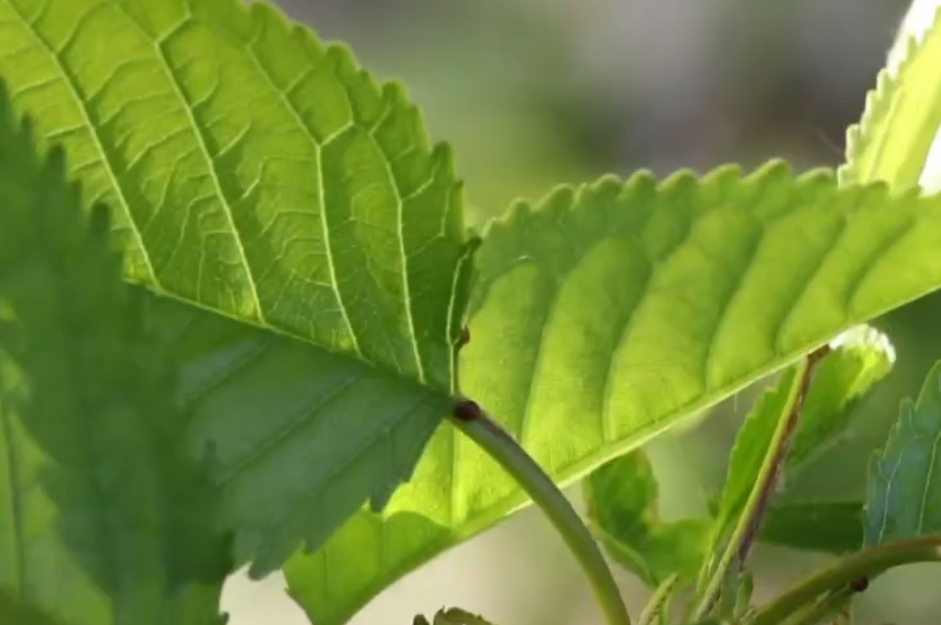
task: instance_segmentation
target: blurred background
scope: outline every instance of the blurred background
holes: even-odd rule
[[[730,160],[752,167],[772,157],[788,158],[798,170],[841,162],[846,127],[857,120],[910,2],[899,0],[279,0],[286,13],[313,26],[323,39],[347,41],[367,68],[382,79],[401,79],[425,115],[432,138],[454,144],[459,174],[467,181],[472,223],[481,224],[504,209],[515,197],[539,197],[560,182],[587,182],[608,171],[624,175],[645,167],[663,175],[684,166],[703,171]],[[418,611],[429,615],[444,605],[456,605],[484,615],[500,625],[585,625],[599,622],[587,582],[541,513],[528,508],[498,527],[450,551],[387,590],[353,620],[353,625],[408,625]],[[876,323],[892,338],[899,356],[893,373],[858,408],[854,429],[839,446],[789,484],[786,496],[796,500],[863,498],[868,455],[883,441],[903,396],[916,394],[931,364],[941,356],[940,295],[909,306]],[[702,511],[704,491],[720,489],[735,433],[760,388],[752,388],[714,409],[707,419],[656,442],[649,449],[660,482],[663,511],[668,518]],[[859,624],[902,623],[912,625],[941,623],[941,566],[904,568],[881,579],[859,598],[856,617]],[[224,607],[232,613],[231,625],[302,625],[308,621],[283,593],[283,579],[273,576],[255,584],[240,576],[228,583]],[[759,601],[826,561],[825,557],[764,547],[756,550],[753,561]],[[647,592],[627,572],[617,571],[633,612],[639,611]],[[570,491],[579,506],[578,487]]]

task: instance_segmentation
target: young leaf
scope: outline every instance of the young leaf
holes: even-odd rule
[[[656,588],[672,577],[680,585],[693,580],[706,552],[710,524],[706,519],[686,519],[674,522],[664,522],[659,518],[658,501],[658,486],[649,461],[641,450],[636,451],[603,465],[591,473],[584,483],[584,494],[592,527],[610,555],[639,576],[649,587]]]
[[[801,413],[787,461],[786,470],[788,474],[793,474],[831,447],[846,430],[854,413],[854,402],[864,395],[890,372],[895,360],[895,352],[887,336],[871,326],[862,325],[852,329],[842,334],[831,343],[831,351],[816,365],[813,382]]]
[[[831,502],[791,503],[772,505],[765,516],[759,534],[759,539],[765,543],[797,549],[842,554],[858,550],[863,538],[863,503],[858,502]]]
[[[180,447],[189,416],[175,407],[170,362],[145,334],[140,302],[121,281],[121,258],[110,249],[107,216],[99,205],[87,221],[76,187],[66,182],[63,153],[56,148],[46,161],[37,157],[30,132],[16,125],[4,90],[0,90],[0,490],[0,542],[0,587],[9,597],[2,610],[31,608],[64,625],[206,625],[222,622],[218,610],[222,584],[229,570],[228,545],[215,532],[216,498],[196,466],[183,459]]]
[[[870,462],[864,538],[864,545],[868,547],[899,539],[908,538],[941,531],[941,463],[937,454],[941,433],[941,362],[935,364],[927,376],[916,403],[907,398],[902,402],[899,419],[890,432],[884,449],[874,454]]]
[[[560,189],[536,209],[523,205],[490,227],[478,256],[478,279],[472,299],[471,342],[461,351],[461,391],[488,409],[561,484],[571,483],[605,462],[629,451],[687,417],[791,362],[848,329],[941,285],[941,198],[919,198],[912,192],[891,196],[884,185],[842,188],[825,172],[795,178],[785,166],[776,163],[747,178],[734,168],[723,168],[699,180],[686,172],[661,183],[642,173],[623,183],[609,178],[585,187]],[[291,593],[320,625],[341,622],[379,590],[447,547],[486,528],[526,503],[520,490],[489,458],[445,426],[431,439],[413,481],[398,491],[382,516],[363,511],[334,536],[323,551],[309,557],[297,553],[286,565]]]
[[[941,127],[941,21],[937,14],[933,27],[928,30],[920,44],[913,38],[907,38],[908,47],[906,56],[895,72],[892,68],[883,69],[878,75],[876,87],[867,95],[865,111],[859,124],[853,126],[847,131],[846,162],[839,170],[840,181],[845,184],[862,183],[881,180],[898,189],[930,183],[923,178],[929,155]],[[928,185],[933,191],[939,188],[936,180]]]
[[[849,425],[852,402],[870,389],[873,384],[887,375],[894,360],[894,352],[886,336],[867,326],[860,326],[842,334],[832,342],[830,351],[814,366],[813,380],[800,412],[785,466],[784,479],[832,444]],[[761,466],[770,447],[776,426],[797,381],[795,368],[791,368],[782,376],[777,385],[762,396],[743,424],[732,452],[727,479],[717,511],[714,532],[715,547],[725,539],[744,509],[746,500],[755,485]]]
[[[227,504],[226,525],[236,530],[236,560],[253,560],[255,574],[275,568],[304,538],[314,548],[369,497],[379,506],[411,471],[425,442],[443,417],[454,388],[455,343],[459,340],[468,267],[460,185],[454,179],[450,153],[445,147],[430,151],[421,118],[396,84],[380,89],[343,47],[326,48],[306,29],[289,23],[269,5],[231,0],[47,0],[11,0],[0,4],[0,72],[10,83],[17,109],[33,114],[46,141],[64,143],[91,200],[104,200],[115,208],[115,234],[126,253],[125,276],[166,297],[154,306],[155,323],[184,363],[185,401],[198,414],[192,448],[201,455],[207,441],[213,445]]]

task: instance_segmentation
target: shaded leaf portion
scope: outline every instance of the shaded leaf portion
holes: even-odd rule
[[[125,251],[125,277],[167,297],[154,306],[153,323],[183,363],[186,405],[198,414],[191,447],[200,455],[207,441],[214,445],[226,502],[226,525],[236,530],[235,559],[253,561],[255,574],[273,569],[303,541],[315,548],[368,498],[379,506],[411,472],[454,390],[455,347],[463,320],[470,265],[464,237],[462,195],[447,147],[430,148],[421,117],[398,85],[378,86],[342,46],[325,47],[308,29],[289,23],[268,4],[225,0],[163,0],[155,3],[118,0],[1,0],[0,5],[0,72],[10,84],[18,110],[31,112],[45,141],[65,144],[90,200],[106,200],[115,210],[115,236]]]
[[[839,554],[857,551],[862,543],[863,537],[863,503],[858,502],[836,502],[786,503],[771,506],[765,516],[758,538],[766,543],[790,548]]]
[[[409,478],[419,455],[450,406],[449,396],[424,386],[398,380],[360,361],[313,348],[302,342],[281,337],[163,298],[150,298],[151,315],[162,338],[183,366],[178,399],[194,413],[188,443],[193,457],[203,456],[208,446],[213,451],[213,475],[225,494],[226,515],[239,529],[234,547],[238,561],[253,558],[252,575],[260,575],[278,567],[303,539],[310,546],[319,545],[351,515],[361,508],[365,497],[371,495],[375,504],[386,502],[399,481]]]
[[[216,498],[196,466],[183,459],[180,448],[188,417],[173,401],[174,378],[168,359],[144,332],[140,302],[121,281],[121,260],[110,248],[107,217],[99,205],[86,221],[77,188],[66,182],[63,152],[55,149],[46,163],[36,156],[29,131],[16,129],[5,92],[0,95],[0,529],[0,586],[19,604],[37,608],[59,623],[70,625],[206,625],[222,622],[217,611],[222,585],[229,570],[226,542],[215,534]]]
[[[650,587],[656,588],[674,576],[676,583],[682,584],[693,581],[706,553],[710,525],[707,519],[688,519],[672,522],[665,522],[659,518],[658,486],[649,461],[643,451],[637,450],[604,465],[592,472],[584,483],[584,491],[592,527],[610,555],[636,574]]]
[[[846,162],[839,170],[840,181],[847,184],[882,180],[897,188],[906,188],[920,184],[934,190],[941,188],[941,152],[934,146],[941,127],[941,21],[936,13],[934,24],[924,35],[921,44],[913,37],[906,37],[907,53],[897,68],[887,67],[878,74],[876,87],[867,95],[865,110],[859,124],[850,127],[847,133]],[[926,168],[930,158],[940,163]]]
[[[908,397],[902,402],[899,419],[890,432],[884,449],[874,454],[870,462],[867,494],[864,545],[868,547],[894,540],[908,538],[941,531],[941,456],[937,453],[941,438],[941,361],[930,370],[915,404]]]
[[[642,172],[626,182],[608,178],[584,187],[559,189],[537,207],[521,204],[489,228],[478,256],[478,279],[472,296],[469,344],[461,351],[461,391],[487,408],[561,484],[567,484],[762,377],[781,368],[845,330],[941,286],[941,199],[889,194],[885,185],[839,188],[832,175],[819,172],[795,178],[785,165],[773,164],[746,178],[736,168],[721,168],[700,180],[685,172],[661,182]],[[431,440],[412,482],[399,490],[381,516],[362,511],[314,556],[294,555],[286,567],[292,594],[319,625],[341,622],[383,587],[447,547],[486,528],[527,503],[521,491],[495,463],[445,425]]]

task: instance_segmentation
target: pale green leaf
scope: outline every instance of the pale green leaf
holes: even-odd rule
[[[655,588],[672,578],[681,585],[693,580],[704,558],[708,544],[710,524],[707,519],[686,519],[670,522],[663,521],[659,515],[658,486],[650,463],[641,449],[603,465],[591,473],[584,483],[584,493],[592,528],[611,556],[636,574],[649,586]]]
[[[887,542],[941,531],[941,458],[937,452],[941,441],[941,362],[935,364],[927,376],[916,403],[907,398],[902,402],[899,418],[890,432],[884,449],[874,454],[870,461],[864,536],[864,546],[872,546]]]
[[[941,189],[941,150],[934,146],[941,130],[941,23],[936,14],[934,24],[924,35],[920,43],[913,37],[906,37],[907,52],[897,67],[887,67],[878,74],[876,87],[867,95],[865,110],[859,123],[847,131],[846,162],[839,170],[840,181],[847,184],[882,180],[899,189],[921,184],[935,191]]]
[[[174,405],[171,361],[145,333],[140,299],[121,281],[121,259],[109,248],[109,221],[99,205],[87,221],[76,187],[66,181],[62,150],[54,150],[46,163],[36,155],[30,132],[17,128],[4,90],[0,94],[0,529],[0,587],[22,608],[29,605],[65,625],[207,625],[221,622],[218,610],[222,584],[229,570],[228,545],[215,531],[216,497],[199,468],[186,460],[180,449],[189,416]],[[16,605],[4,600],[4,612]]]
[[[275,567],[305,539],[314,548],[370,496],[380,505],[411,472],[422,447],[444,415],[454,386],[454,365],[468,282],[461,193],[447,148],[430,149],[420,116],[396,84],[380,88],[342,46],[324,47],[307,29],[291,24],[266,4],[247,5],[238,0],[0,0],[0,73],[9,82],[18,110],[31,112],[45,141],[63,143],[90,200],[104,200],[115,209],[116,235],[126,253],[125,276],[166,297],[153,308],[154,326],[170,339],[184,366],[184,402],[197,413],[191,448],[201,457],[210,442],[225,491],[228,526],[236,529],[236,560],[253,560],[255,574]]]
[[[645,173],[623,182],[608,178],[587,187],[560,189],[535,209],[523,204],[489,228],[478,257],[478,279],[472,299],[471,340],[461,355],[461,392],[477,400],[508,429],[558,482],[566,485],[769,373],[779,369],[846,330],[941,286],[941,198],[917,199],[913,192],[891,197],[884,185],[840,188],[827,172],[796,178],[779,163],[744,179],[735,168],[722,168],[699,181],[687,172],[660,184]],[[286,567],[291,593],[319,625],[341,623],[385,586],[446,548],[490,526],[527,503],[520,489],[482,452],[445,425],[431,441],[412,481],[398,491],[383,514],[359,513],[315,556],[294,555]]]

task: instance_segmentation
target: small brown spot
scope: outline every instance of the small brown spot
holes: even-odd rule
[[[855,579],[850,582],[850,586],[854,592],[862,592],[866,590],[869,585],[869,581],[867,577],[863,576]]]
[[[471,400],[462,400],[455,404],[453,411],[454,416],[459,420],[467,422],[473,421],[479,418],[481,413],[480,407],[476,403]]]
[[[460,336],[458,342],[458,347],[462,347],[470,342],[470,333],[469,328],[465,326],[461,330]]]

